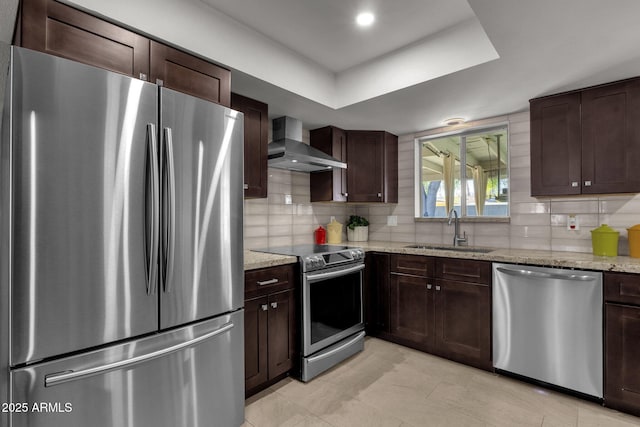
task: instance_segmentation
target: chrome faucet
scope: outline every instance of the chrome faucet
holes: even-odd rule
[[[457,212],[453,209],[451,209],[448,216],[448,225],[451,225],[452,220],[454,220],[454,229],[453,246],[461,246],[467,243],[466,231],[461,238],[459,235],[459,218]]]

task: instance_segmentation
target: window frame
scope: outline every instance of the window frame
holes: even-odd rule
[[[430,130],[415,135],[414,142],[414,216],[414,221],[437,222],[447,221],[447,217],[422,217],[422,169],[422,143],[427,140],[455,136],[463,138],[469,135],[491,130],[505,128],[507,137],[507,156],[506,165],[508,172],[507,216],[466,216],[467,204],[466,190],[461,193],[461,211],[460,220],[467,222],[510,222],[511,214],[511,130],[509,121],[504,117],[491,120],[486,120]],[[466,164],[466,140],[462,144],[462,138],[458,155],[461,164]],[[461,180],[461,187],[466,188],[468,179],[461,173],[456,178]]]

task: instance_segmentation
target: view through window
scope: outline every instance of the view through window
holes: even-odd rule
[[[509,217],[509,206],[508,127],[504,126],[476,130],[468,129],[461,133],[427,137],[419,139],[420,167],[419,207],[420,217],[427,218],[446,218],[453,208],[460,217]]]

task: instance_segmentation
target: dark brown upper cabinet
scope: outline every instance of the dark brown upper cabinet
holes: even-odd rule
[[[177,91],[195,96],[229,107],[231,103],[230,94],[231,75],[230,71],[199,58],[163,44],[151,40],[150,52],[151,76],[150,81]]]
[[[311,145],[347,163],[347,170],[336,170],[312,174],[311,181],[311,201],[335,201],[397,203],[398,199],[398,140],[396,136],[384,131],[346,131],[333,127],[327,127],[310,131]]]
[[[22,0],[20,12],[19,32],[15,39],[21,46],[145,80],[226,106],[230,106],[230,71],[192,55],[154,41],[134,32],[74,8],[53,0]]]
[[[582,141],[583,145],[582,160],[582,194],[588,194],[640,192],[640,127],[640,78],[617,83],[593,88],[582,92]]]
[[[244,198],[267,198],[268,164],[268,105],[262,102],[233,93],[231,95],[231,108],[239,111],[244,114]]]
[[[640,169],[637,165],[640,160],[640,77],[573,92],[530,100],[531,128],[531,196],[541,196],[640,192]]]
[[[532,100],[530,105],[531,163],[531,196],[581,194],[581,149],[580,106],[580,93],[573,93],[564,95]]]
[[[310,193],[312,202],[321,201],[335,201],[346,202],[348,194],[347,179],[347,169],[334,168],[333,170],[329,171],[310,174]],[[347,148],[346,133],[344,130],[331,126],[327,126],[319,129],[310,130],[310,145],[332,156],[342,162],[347,162]]]
[[[17,38],[21,46],[54,55],[146,80],[149,73],[149,39],[133,32],[53,0],[23,0],[21,6],[20,33]]]

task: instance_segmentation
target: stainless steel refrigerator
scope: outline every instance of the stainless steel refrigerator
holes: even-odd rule
[[[0,425],[43,427],[235,426],[244,421],[243,276],[242,230],[243,188],[243,115],[236,111],[136,79],[37,52],[2,45],[0,49],[0,105],[2,109],[0,156],[0,366],[2,372],[0,402],[8,409],[0,414]]]

